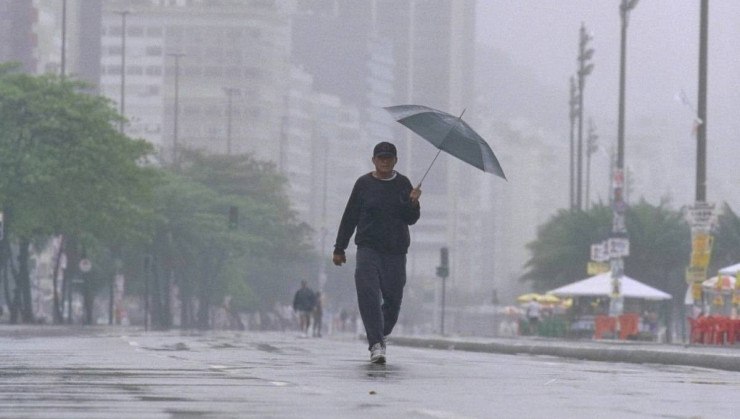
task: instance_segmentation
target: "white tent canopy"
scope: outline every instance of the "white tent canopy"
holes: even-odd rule
[[[740,263],[737,264],[725,267],[719,270],[719,274],[724,275],[730,275],[732,276],[737,275],[738,272],[740,272]]]
[[[607,272],[594,276],[548,291],[549,294],[553,294],[562,297],[570,297],[587,296],[602,297],[611,295],[612,283],[611,272]],[[657,289],[653,288],[627,276],[621,276],[621,290],[623,297],[630,298],[637,298],[649,300],[663,300],[672,299],[671,295]]]

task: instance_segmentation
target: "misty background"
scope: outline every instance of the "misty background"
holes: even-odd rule
[[[215,0],[19,0],[0,3],[0,35],[4,41],[0,61],[20,61],[30,73],[64,73],[87,81],[117,105],[129,121],[124,128],[128,136],[150,140],[165,165],[181,147],[225,154],[248,153],[271,163],[288,179],[291,204],[298,217],[312,228],[314,247],[323,260],[304,279],[334,300],[353,302],[353,267],[330,267],[330,256],[339,220],[355,179],[371,169],[371,149],[377,141],[390,140],[399,145],[399,171],[418,182],[437,150],[392,120],[382,106],[415,103],[460,115],[488,141],[504,168],[506,182],[442,155],[424,183],[421,220],[412,228],[407,299],[417,302],[407,307],[427,307],[436,322],[442,281],[434,275],[442,246],[450,249],[451,270],[446,298],[452,307],[511,302],[529,286],[519,280],[529,255],[524,245],[536,238],[537,227],[569,204],[569,78],[576,73],[579,29],[583,23],[593,37],[595,70],[587,79],[584,96],[584,119],[592,119],[599,137],[590,172],[590,202],[608,202],[611,156],[616,145],[620,22],[618,0],[535,1],[361,0],[251,1]],[[698,65],[699,2],[693,1],[644,0],[631,12],[627,38],[625,153],[628,202],[644,198],[654,204],[665,198],[677,209],[694,202],[696,150],[694,128]],[[734,52],[740,38],[740,4],[730,0],[714,0],[709,11],[708,153],[707,200],[740,209],[740,185],[736,169],[740,65]],[[66,38],[62,39],[62,3],[67,5]]]

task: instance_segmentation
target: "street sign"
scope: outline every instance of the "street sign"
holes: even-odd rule
[[[700,267],[706,269],[709,264],[711,254],[708,252],[692,252],[691,257],[691,267]]]
[[[610,238],[607,243],[608,245],[608,252],[611,258],[627,257],[629,254],[630,244],[629,239],[625,238]]]
[[[686,216],[692,231],[708,231],[716,224],[718,215],[715,209],[715,204],[711,204],[702,202],[696,202],[693,206],[688,208]]]
[[[80,260],[79,264],[79,268],[81,272],[86,273],[90,271],[92,267],[92,264],[90,260],[86,258],[84,258]]]
[[[686,271],[686,283],[691,284],[701,282],[707,279],[707,268],[700,266],[689,266]]]
[[[608,263],[598,262],[588,262],[587,267],[587,274],[590,275],[596,275],[602,273],[607,272],[610,270],[610,266]]]
[[[591,244],[590,260],[597,262],[605,262],[610,259],[609,254],[607,248],[607,242],[600,242],[602,243]]]

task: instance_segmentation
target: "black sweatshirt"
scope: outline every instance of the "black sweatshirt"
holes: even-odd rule
[[[335,244],[334,254],[343,254],[349,243],[350,239],[356,228],[355,244],[359,247],[367,247],[382,253],[393,254],[406,254],[410,243],[409,225],[413,225],[420,217],[420,205],[412,205],[409,196],[412,186],[408,178],[398,173],[393,179],[387,180],[377,179],[369,173],[357,179],[342,217]]]

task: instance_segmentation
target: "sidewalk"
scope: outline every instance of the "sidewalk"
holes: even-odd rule
[[[451,337],[431,335],[427,336],[391,336],[390,342],[397,345],[439,349],[514,354],[545,355],[608,362],[643,363],[690,366],[735,371],[740,371],[740,344],[734,347],[701,345],[663,344],[640,342],[608,340],[592,341],[529,337],[504,338]]]

